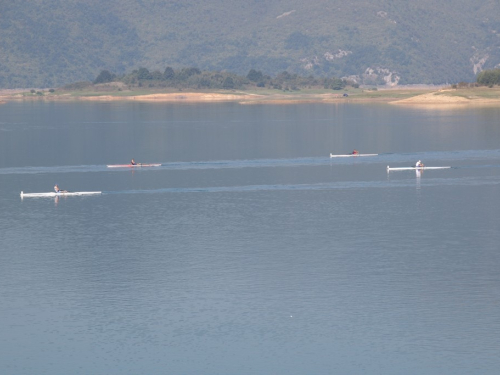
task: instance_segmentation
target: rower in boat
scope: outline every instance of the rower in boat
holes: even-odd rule
[[[58,186],[58,184],[55,184],[54,189],[56,193],[67,193],[67,191],[65,190],[61,190]]]
[[[130,164],[133,165],[137,165],[137,164],[133,158],[132,157]]]
[[[355,149],[354,149],[351,154],[354,155],[359,155],[359,151],[358,151]]]
[[[420,161],[422,160],[418,160],[416,164],[415,163],[415,168],[423,168],[424,166],[424,164]]]

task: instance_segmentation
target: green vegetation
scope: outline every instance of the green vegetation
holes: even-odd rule
[[[491,70],[485,70],[478,74],[477,79],[477,83],[481,85],[490,86],[488,87],[493,87],[493,85],[500,85],[500,69],[495,69]]]
[[[36,1],[4,1],[0,8],[0,88],[39,87],[58,87],[71,82],[92,81],[104,70],[121,76],[138,66],[148,67],[151,79],[144,70],[137,73],[137,80],[160,80],[173,73],[164,69],[167,65],[178,71],[187,66],[203,71],[219,71],[244,76],[252,69],[274,77],[284,71],[301,76],[352,78],[358,83],[378,85],[386,82],[434,84],[472,82],[479,70],[495,68],[500,62],[500,22],[493,15],[500,14],[500,3],[496,0],[473,1],[389,0],[320,1],[294,2],[251,0],[190,1],[172,0],[142,1],[133,0],[83,1],[40,0]],[[267,85],[265,78],[246,77],[257,85]],[[232,80],[222,81],[220,85],[239,87],[233,76]],[[102,76],[99,83],[112,82],[112,77]]]
[[[111,73],[107,70],[103,70],[96,78],[93,83],[96,84],[112,82],[116,77],[117,76]]]
[[[66,91],[76,91],[80,90],[98,92],[100,96],[103,90],[123,91],[123,89],[132,90],[143,87],[149,91],[161,91],[165,89],[172,89],[181,90],[185,89],[198,90],[218,90],[222,89],[229,90],[233,89],[246,90],[259,88],[281,90],[285,92],[290,91],[298,91],[304,89],[320,88],[330,90],[343,90],[346,86],[359,87],[354,83],[348,80],[336,78],[316,78],[311,75],[307,77],[302,77],[296,74],[291,74],[285,71],[273,78],[253,69],[245,76],[240,76],[234,73],[222,72],[201,71],[196,68],[184,68],[176,70],[168,66],[163,73],[157,70],[152,72],[142,66],[128,74],[117,75],[106,70],[100,72],[93,82],[79,82],[66,85],[62,89]]]

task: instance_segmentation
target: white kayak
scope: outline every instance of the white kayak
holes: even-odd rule
[[[139,163],[137,164],[123,164],[111,165],[107,165],[108,168],[129,168],[148,167],[158,167],[162,165],[160,164],[147,164]]]
[[[54,192],[42,193],[25,193],[21,190],[20,196],[21,198],[28,197],[49,197],[70,196],[77,196],[94,195],[98,195],[102,193],[101,191],[85,192],[62,192],[58,193]]]
[[[446,169],[450,169],[451,167],[452,166],[448,166],[428,167],[427,166],[421,167],[391,167],[387,166],[387,171],[394,171],[413,170],[427,170]]]
[[[347,157],[357,157],[364,156],[362,157],[371,156],[376,156],[379,154],[343,154],[335,155],[330,153],[330,158]]]

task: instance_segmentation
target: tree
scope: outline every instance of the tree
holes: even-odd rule
[[[230,77],[226,77],[223,82],[223,88],[226,89],[230,89],[234,88],[234,82],[232,78]]]
[[[278,75],[277,78],[283,81],[291,80],[292,76],[288,71],[284,71]]]
[[[186,74],[187,72],[188,76],[197,75],[201,74],[201,71],[197,68],[191,67],[186,69]]]
[[[112,82],[115,78],[116,76],[107,70],[102,70],[98,76],[96,78],[93,83],[96,84]]]
[[[496,84],[500,84],[500,69],[495,69],[491,70],[485,70],[479,73],[476,80],[478,84],[489,86],[495,85]]]
[[[171,80],[175,77],[175,73],[172,67],[167,67],[164,72],[163,75],[163,79],[167,80]]]
[[[176,80],[180,81],[181,82],[187,82],[190,77],[201,74],[201,72],[199,69],[190,67],[192,68],[184,68],[179,71],[176,75]]]
[[[146,68],[142,67],[137,71],[137,75],[138,79],[143,80],[150,80],[152,77],[150,71]]]
[[[151,73],[151,79],[159,81],[160,80],[163,78],[163,74],[160,71],[156,70]]]
[[[346,85],[345,86],[345,81],[342,80],[337,78],[334,78],[332,84],[331,83],[331,88],[334,90],[339,90],[343,89]]]
[[[198,75],[202,73],[201,72],[200,70],[196,68],[191,67],[189,68],[183,68],[181,71],[181,75],[184,77],[188,78],[194,75]]]
[[[253,82],[255,82],[262,81],[263,77],[263,75],[261,71],[257,71],[253,69],[251,69],[247,75],[247,79],[248,79]]]

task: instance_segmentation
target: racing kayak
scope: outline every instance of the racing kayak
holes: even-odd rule
[[[343,154],[335,155],[330,153],[330,158],[345,157],[350,157],[367,156],[376,156],[379,154]]]
[[[140,163],[138,164],[134,164],[136,165],[130,164],[112,165],[107,165],[108,168],[126,168],[145,167],[158,167],[162,165],[160,164],[144,164]]]
[[[55,193],[57,192],[39,193],[25,193],[21,190],[20,196],[21,198],[28,197],[49,197],[70,196],[77,196],[94,195],[98,195],[102,193],[101,191],[85,192],[63,192]]]
[[[449,169],[452,167],[451,166],[431,167],[424,166],[424,167],[392,167],[387,166],[387,171],[393,171],[412,170],[426,170],[445,169]]]

